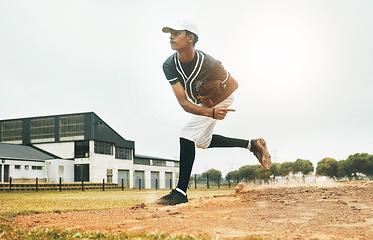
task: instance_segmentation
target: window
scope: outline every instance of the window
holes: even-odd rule
[[[131,160],[132,158],[132,149],[120,147],[115,147],[115,158],[120,159],[126,159]]]
[[[107,183],[112,183],[113,181],[113,169],[107,169]]]
[[[100,154],[113,155],[113,144],[111,143],[95,141],[94,146],[94,152]]]
[[[66,138],[79,137],[84,138],[84,116],[85,115],[81,114],[79,115],[75,115],[61,116],[60,119],[60,137],[61,139]]]
[[[47,118],[43,118],[31,119],[30,124],[30,134],[31,140],[40,139],[50,139],[53,141],[55,137],[55,118],[53,117],[49,117]]]
[[[75,144],[75,149],[74,154],[75,158],[88,158],[89,156],[89,141],[76,141]]]
[[[146,159],[136,158],[134,160],[134,164],[145,165],[150,165],[150,159]]]
[[[14,141],[22,141],[22,124],[23,126],[22,120],[12,120],[10,121],[5,121],[1,123],[1,142]]]
[[[25,170],[29,170],[29,165],[25,165]]]
[[[153,160],[153,166],[166,166],[166,161],[160,160]]]
[[[15,165],[15,169],[21,169],[21,165]]]
[[[42,166],[32,166],[32,170],[42,170]]]

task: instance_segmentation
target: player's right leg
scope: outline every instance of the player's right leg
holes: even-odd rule
[[[177,190],[179,189],[172,189],[172,191],[168,194],[162,197],[155,202],[156,204],[161,205],[166,205],[164,206],[171,205],[175,205],[188,202],[188,200],[187,196],[182,193]]]
[[[169,194],[164,196],[156,201],[156,204],[163,205],[174,205],[188,202],[187,194],[186,193],[191,173],[195,157],[195,143],[189,140],[180,137],[180,152],[179,175],[179,179],[177,187],[170,192]]]

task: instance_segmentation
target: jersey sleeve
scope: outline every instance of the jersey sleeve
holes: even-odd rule
[[[171,85],[175,84],[180,81],[176,68],[174,65],[173,60],[173,56],[175,55],[172,55],[164,62],[162,68],[163,66],[163,71],[165,75],[166,78]]]
[[[216,61],[212,69],[210,78],[218,80],[220,80],[224,83],[226,82],[229,76],[229,72],[225,69],[220,61]]]

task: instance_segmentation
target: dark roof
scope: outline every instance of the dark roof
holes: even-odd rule
[[[38,150],[29,146],[14,144],[0,143],[0,158],[2,159],[23,160],[39,160],[39,161],[55,159],[55,156],[53,156],[44,152]]]
[[[118,147],[132,148],[135,152],[135,142],[124,138],[113,129],[97,115],[93,112],[84,112],[80,113],[76,113],[56,115],[45,116],[31,117],[26,118],[10,119],[0,120],[0,124],[3,122],[18,120],[23,121],[22,136],[22,145],[29,145],[32,143],[30,137],[30,121],[34,119],[50,117],[57,119],[59,117],[69,116],[76,115],[84,115],[84,140],[94,140],[107,142],[114,143]],[[55,141],[60,142],[60,135],[55,136]],[[55,128],[57,128],[57,123],[55,123]],[[0,131],[0,137],[1,135],[1,129]]]

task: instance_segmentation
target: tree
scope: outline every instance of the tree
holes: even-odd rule
[[[269,170],[270,174],[271,175],[273,176],[273,180],[275,180],[276,176],[280,176],[280,167],[281,167],[279,163],[272,163],[272,164]]]
[[[367,175],[367,176],[372,175],[371,170],[371,165],[370,163],[371,155],[370,155],[366,153],[357,153],[349,156],[346,161],[346,167],[348,171],[347,172],[348,176],[351,177],[358,178],[357,173],[361,173]]]
[[[238,184],[239,180],[239,171],[237,170],[233,171],[232,171],[227,174],[225,178],[228,182],[230,180],[234,182],[236,181]]]
[[[349,171],[347,167],[346,160],[342,160],[338,161],[338,162],[336,178],[339,179],[341,179],[345,177],[350,176]]]
[[[283,162],[285,163],[281,163],[280,168],[279,174],[283,177],[285,177],[289,175],[293,170],[293,163],[291,162]]]
[[[297,159],[294,164],[294,168],[296,173],[302,172],[303,176],[307,175],[315,170],[314,169],[312,162],[309,160]]]
[[[245,179],[247,181],[250,179],[255,179],[255,172],[253,166],[249,165],[246,165],[244,166],[240,168],[239,168],[238,172],[240,180],[241,179]]]
[[[337,175],[338,169],[338,163],[335,159],[331,158],[325,158],[318,162],[316,169],[316,174],[322,176],[327,176],[334,179]]]
[[[268,182],[270,178],[271,173],[270,172],[270,171],[265,170],[260,166],[262,165],[256,165],[254,166],[255,178],[265,180],[263,181]]]
[[[325,158],[318,163],[316,170],[316,175],[328,176],[335,179],[340,179],[346,177],[350,179],[359,177],[358,174],[359,173],[366,175],[368,178],[373,179],[373,156],[366,153],[358,153],[349,156],[346,160],[340,160],[339,162],[332,158]]]
[[[207,179],[207,175],[208,173],[209,180],[212,181],[219,181],[221,179],[222,175],[222,174],[219,170],[211,169],[203,173],[202,174],[202,178]]]
[[[373,155],[369,155],[367,159],[366,175],[367,175],[370,180],[373,180]]]

